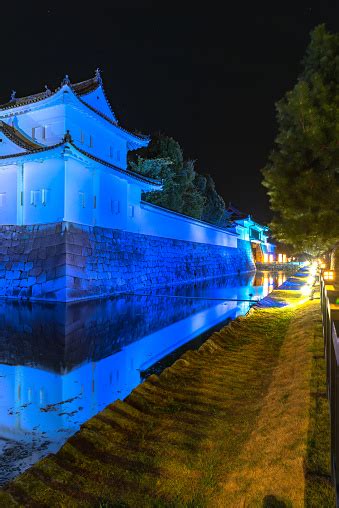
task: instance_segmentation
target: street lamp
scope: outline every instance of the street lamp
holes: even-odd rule
[[[334,281],[335,275],[333,270],[324,270],[323,273],[323,278],[325,282]]]

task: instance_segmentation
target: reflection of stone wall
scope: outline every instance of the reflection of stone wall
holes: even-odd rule
[[[70,223],[60,223],[40,226],[0,226],[0,296],[26,297],[64,301],[128,291],[180,283],[252,270],[254,266],[250,243],[238,240],[238,249],[227,247],[183,241],[103,228],[77,225]]]
[[[173,323],[214,305],[213,301],[199,299],[171,300],[170,305],[167,298],[157,297],[132,296],[112,298],[68,304],[49,304],[8,301],[0,301],[0,363],[38,366],[53,371],[62,372],[86,361],[98,361],[118,351],[129,344]]]
[[[280,271],[296,273],[295,272],[300,268],[300,264],[295,262],[280,263],[274,262],[276,263],[256,263],[256,266],[257,270],[264,271],[276,272]]]
[[[251,284],[253,277],[250,273],[241,276],[205,280],[192,285],[182,285],[161,291],[170,297],[153,295],[147,296],[125,296],[68,303],[25,302],[0,300],[0,363],[14,365],[28,365],[63,373],[87,361],[100,361],[132,343],[186,318],[221,303],[204,297],[210,289],[215,290],[222,288],[225,299],[231,289],[236,287],[236,294],[240,294],[240,290]],[[174,294],[184,296],[186,298],[171,298]],[[200,298],[190,298],[190,296],[200,296]]]

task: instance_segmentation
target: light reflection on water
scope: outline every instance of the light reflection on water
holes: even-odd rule
[[[110,299],[70,304],[47,304],[0,301],[0,484],[7,481],[49,452],[55,451],[76,431],[82,423],[115,400],[125,398],[141,380],[140,372],[146,370],[167,355],[194,338],[228,319],[232,319],[247,312],[251,303],[237,300],[257,300],[263,298],[273,289],[273,285],[279,285],[287,278],[282,272],[273,276],[267,272],[204,281],[196,284],[154,290],[147,296],[121,296]]]

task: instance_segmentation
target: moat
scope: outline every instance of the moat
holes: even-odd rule
[[[272,274],[267,272],[204,281],[200,283],[150,291],[145,294],[120,296],[108,299],[69,304],[22,303],[0,299],[0,484],[4,484],[49,452],[55,452],[84,422],[116,399],[123,399],[142,381],[144,372],[159,371],[178,356],[184,346],[198,347],[207,332],[248,311],[253,302],[261,299],[287,278],[283,272]]]

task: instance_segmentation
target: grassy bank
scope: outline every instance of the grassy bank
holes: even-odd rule
[[[257,308],[213,335],[199,350],[186,353],[159,376],[151,376],[124,401],[117,401],[82,426],[81,431],[71,438],[56,455],[51,455],[38,463],[0,492],[0,506],[35,506],[170,507],[305,506],[333,506],[333,492],[328,480],[328,419],[324,389],[324,376],[321,346],[319,301],[303,301],[297,291],[275,291],[274,301],[289,301],[287,307]]]
[[[330,438],[329,415],[329,406],[326,394],[326,380],[325,361],[323,353],[323,347],[322,327],[320,318],[316,324],[312,349],[312,370],[310,391],[311,395],[310,414],[309,427],[307,445],[307,452],[305,466],[306,485],[305,496],[305,506],[315,508],[329,508],[335,506],[335,501],[334,490],[330,478]]]

